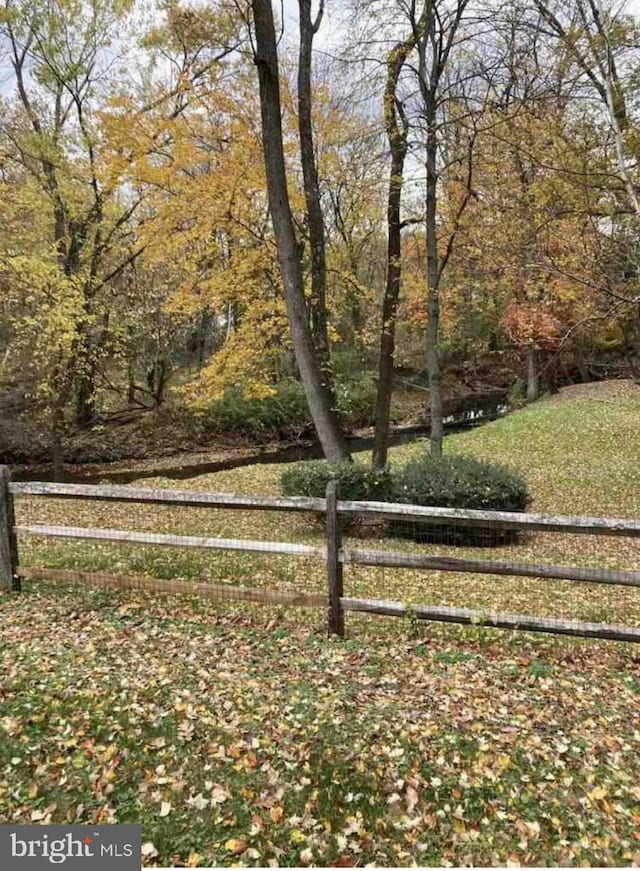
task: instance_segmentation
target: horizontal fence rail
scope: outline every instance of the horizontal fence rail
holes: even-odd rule
[[[631,537],[640,537],[640,520],[536,514],[522,512],[504,512],[417,506],[395,503],[337,500],[336,510],[339,515],[373,516],[382,519],[435,524],[444,522],[467,526],[491,526],[497,528],[577,534],[592,534]],[[326,498],[251,496],[230,493],[213,493],[188,490],[137,488],[121,485],[66,484],[45,482],[16,482],[9,484],[9,492],[15,496],[35,496],[68,499],[80,499],[175,505],[229,509],[283,511],[326,513]]]
[[[59,582],[69,581],[71,577],[113,589],[126,589],[160,593],[181,593],[240,601],[327,608],[329,633],[344,635],[344,612],[357,612],[440,622],[623,641],[640,642],[640,628],[428,605],[408,605],[402,602],[345,597],[343,586],[343,566],[350,564],[430,571],[522,577],[640,588],[640,571],[455,557],[444,555],[343,547],[340,518],[357,516],[430,525],[445,525],[533,532],[612,536],[640,538],[640,521],[632,519],[562,516],[538,514],[454,509],[388,503],[338,500],[335,481],[328,485],[326,498],[280,497],[104,485],[62,484],[43,482],[11,483],[7,469],[0,466],[0,586],[20,590],[20,579],[41,578]],[[248,552],[316,558],[326,562],[327,594],[323,595],[286,590],[272,590],[196,581],[168,580],[94,572],[82,572],[18,566],[18,539],[27,536],[134,545]],[[312,513],[325,518],[325,545],[150,533],[125,530],[15,523],[13,498],[30,496],[71,500],[89,500],[232,510],[286,511]]]
[[[634,571],[585,567],[564,566],[516,562],[467,559],[436,555],[424,555],[390,551],[343,550],[340,556],[341,562],[359,565],[444,571],[449,572],[499,575],[506,576],[533,577],[555,580],[564,580],[600,584],[640,587],[640,571]]]
[[[388,551],[341,548],[337,555],[338,562],[345,564],[453,572],[529,577],[600,584],[640,587],[640,571],[632,571],[511,562],[467,559],[436,555],[425,555]],[[13,528],[16,533],[22,535],[105,542],[109,543],[253,552],[327,558],[326,547],[284,542],[159,534],[112,529],[97,529],[78,527],[35,525],[24,526],[20,525]]]
[[[9,492],[15,496],[34,496],[67,499],[80,499],[96,501],[109,501],[172,505],[229,509],[286,511],[325,513],[326,508],[325,498],[250,496],[231,493],[215,493],[192,490],[180,490],[139,488],[122,485],[96,485],[68,484],[45,482],[19,482],[9,484]]]
[[[344,610],[396,617],[410,617],[421,620],[481,626],[500,629],[515,630],[632,642],[640,643],[640,628],[603,624],[535,617],[526,615],[513,615],[467,609],[459,609],[440,606],[409,606],[404,603],[378,600],[343,598],[341,602]]]
[[[128,544],[137,544],[154,546],[259,552],[266,553],[325,557],[325,548],[293,543],[240,539],[225,539],[209,537],[189,536],[134,532],[114,529],[97,529],[77,527],[32,525],[15,527],[15,532],[22,535],[108,542]]]
[[[437,524],[443,523],[468,526],[489,526],[493,528],[578,534],[592,534],[631,537],[640,537],[640,521],[620,518],[602,518],[571,516],[562,516],[513,512],[484,511],[469,509],[457,509],[419,506],[391,503],[352,501],[338,501],[337,513],[364,516],[373,516],[381,519],[410,521],[414,523]]]
[[[131,575],[113,575],[102,572],[93,572],[57,570],[35,567],[18,568],[17,574],[22,579],[41,579],[66,583],[79,580],[109,589],[193,595],[216,600],[246,601],[266,604],[311,607],[326,607],[326,599],[324,595],[281,590],[274,590],[217,584],[206,581],[165,580]]]

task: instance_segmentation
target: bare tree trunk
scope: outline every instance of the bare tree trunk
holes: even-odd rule
[[[442,13],[443,4],[439,5],[438,0],[425,0],[423,16],[424,26],[414,28],[418,53],[418,81],[426,130],[425,156],[426,172],[425,225],[427,262],[427,366],[429,389],[430,427],[430,449],[433,456],[441,456],[443,436],[443,413],[439,351],[440,281],[453,248],[460,218],[469,201],[471,194],[473,139],[469,141],[467,192],[458,209],[457,217],[447,243],[445,252],[440,259],[438,248],[438,204],[437,199],[438,177],[438,105],[442,97],[443,77],[468,0],[457,0],[443,19]]]
[[[581,383],[588,383],[591,379],[584,353],[585,352],[579,346],[576,352],[576,363],[578,370]]]
[[[555,353],[553,353],[547,364],[547,381],[549,392],[550,394],[555,395],[559,393],[558,374],[558,370],[560,351],[559,350]]]
[[[527,350],[527,381],[526,398],[527,402],[535,402],[539,397],[539,376],[538,351],[534,346],[530,346]]]
[[[81,368],[77,378],[76,393],[76,423],[79,428],[84,429],[88,427],[94,419],[96,414],[96,404],[95,400],[96,386],[96,365],[92,353],[88,336],[82,336],[79,340],[79,355],[82,359]]]
[[[127,366],[127,402],[130,407],[135,404],[136,388],[134,370],[134,364],[132,360],[129,360]]]
[[[163,404],[166,394],[166,388],[171,374],[169,366],[164,358],[157,356],[150,369],[147,370],[146,377],[148,392],[152,399],[154,408],[158,408]]]
[[[96,377],[97,371],[96,348],[100,344],[93,336],[94,295],[92,289],[92,283],[95,278],[96,263],[92,261],[90,281],[84,285],[83,291],[84,295],[83,307],[85,315],[78,323],[74,342],[75,352],[76,387],[75,391],[76,407],[76,425],[81,429],[87,428],[93,422],[96,412]],[[77,272],[80,266],[79,257],[79,252],[75,252],[72,257],[68,256],[64,271],[70,276]]]
[[[207,307],[202,312],[200,316],[197,328],[197,368],[202,370],[207,356],[209,334],[211,330],[213,319],[211,313]]]
[[[299,17],[300,39],[298,75],[298,122],[304,193],[307,213],[311,254],[311,294],[309,314],[312,334],[321,365],[329,373],[329,348],[326,299],[326,274],[325,233],[315,153],[312,120],[312,91],[311,78],[313,38],[319,28],[324,10],[324,0],[320,0],[319,11],[314,21],[311,16],[311,0],[299,0]]]
[[[385,126],[391,153],[391,159],[387,206],[387,267],[386,282],[383,300],[375,420],[374,442],[372,462],[375,467],[382,468],[387,462],[390,410],[393,387],[396,323],[397,310],[401,284],[401,201],[405,161],[408,147],[407,139],[408,125],[397,95],[397,89],[400,73],[409,53],[416,43],[412,38],[395,46],[387,58],[387,80],[384,98]]]
[[[271,0],[252,0],[256,44],[255,57],[259,79],[263,148],[269,200],[291,336],[299,372],[317,434],[326,458],[331,461],[349,460],[349,454],[316,353],[309,325],[299,251],[293,225],[287,183],[282,133],[278,62],[275,30]]]
[[[163,359],[160,364],[156,383],[155,396],[155,401],[156,407],[160,407],[164,403],[166,396],[166,392],[170,374],[166,363]]]
[[[439,325],[440,309],[439,294],[440,274],[437,227],[437,146],[435,106],[428,107],[427,118],[428,127],[426,153],[427,180],[426,185],[426,226],[428,317],[427,332],[427,366],[429,389],[430,427],[430,449],[434,456],[442,456],[443,426],[443,414],[439,352]]]
[[[52,474],[54,482],[62,482],[64,479],[64,471],[63,464],[64,460],[62,439],[64,426],[63,404],[57,400],[52,411],[51,455],[52,459]]]

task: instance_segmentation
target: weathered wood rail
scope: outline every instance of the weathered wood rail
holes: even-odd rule
[[[109,589],[142,591],[169,594],[194,595],[219,600],[245,601],[266,604],[311,607],[326,607],[326,597],[322,595],[283,590],[275,590],[218,584],[206,581],[165,580],[145,577],[96,572],[56,570],[46,568],[18,567],[18,577],[26,579],[42,579],[64,583],[70,580],[79,581]]]
[[[640,537],[640,520],[575,516],[562,516],[526,513],[470,510],[418,506],[380,502],[338,500],[336,507],[338,515],[374,516],[381,519],[404,520],[418,523],[433,524],[449,523],[464,525],[490,526],[494,528],[632,537]],[[7,485],[12,496],[37,496],[57,498],[176,505],[229,509],[310,512],[323,516],[326,512],[326,498],[251,496],[229,493],[215,493],[187,490],[136,488],[124,485],[95,485],[40,482],[14,482]]]
[[[521,531],[640,538],[640,521],[620,518],[577,517],[521,513],[450,509],[387,503],[338,500],[335,483],[330,484],[325,498],[255,496],[182,490],[38,482],[12,483],[7,469],[0,466],[0,587],[20,591],[21,579],[39,577],[59,582],[74,579],[111,588],[134,589],[163,593],[183,593],[224,599],[328,608],[328,632],[341,636],[345,633],[344,612],[359,612],[389,616],[411,616],[415,619],[574,636],[640,642],[640,627],[600,624],[436,606],[409,606],[401,602],[350,598],[344,594],[343,568],[345,564],[523,577],[640,588],[640,571],[463,558],[450,556],[342,547],[340,517],[357,515],[418,524],[449,524]],[[17,541],[27,536],[148,546],[178,547],[247,552],[314,558],[326,562],[327,596],[286,590],[269,590],[196,581],[169,581],[109,574],[20,567]],[[14,499],[27,496],[72,500],[104,501],[230,510],[251,510],[313,513],[326,519],[326,540],[324,546],[298,543],[161,534],[122,530],[15,523]]]
[[[194,536],[171,535],[110,529],[97,529],[76,527],[36,525],[26,526],[17,525],[13,528],[18,535],[23,535],[128,544],[150,545],[154,546],[225,550],[233,550],[292,555],[325,557],[325,548],[294,543],[239,539],[228,539]]]

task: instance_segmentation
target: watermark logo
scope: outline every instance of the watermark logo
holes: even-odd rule
[[[95,869],[99,871],[139,871],[141,864],[141,827],[137,825],[68,826],[64,825],[0,825],[0,868],[5,871],[38,871],[60,867],[65,869]]]

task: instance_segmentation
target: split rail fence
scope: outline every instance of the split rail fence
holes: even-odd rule
[[[481,529],[640,538],[640,521],[636,520],[451,509],[388,503],[338,500],[335,483],[329,484],[325,498],[250,496],[225,493],[40,482],[12,483],[7,467],[0,467],[0,587],[20,592],[22,579],[38,577],[58,581],[80,576],[90,584],[93,574],[20,566],[18,541],[28,536],[141,545],[235,551],[316,558],[326,564],[327,595],[184,581],[177,583],[149,578],[139,579],[134,588],[155,592],[180,592],[235,600],[326,608],[329,634],[345,635],[345,612],[357,612],[422,620],[640,643],[640,627],[595,623],[431,605],[407,605],[402,602],[344,596],[343,569],[345,565],[376,566],[431,571],[501,575],[640,588],[640,571],[462,558],[450,556],[343,547],[341,531],[344,519],[356,516],[434,526],[473,527]],[[14,500],[21,497],[35,497],[223,509],[310,513],[324,517],[326,532],[325,545],[162,534],[81,527],[15,524]],[[100,574],[101,586],[126,587],[126,579]]]

